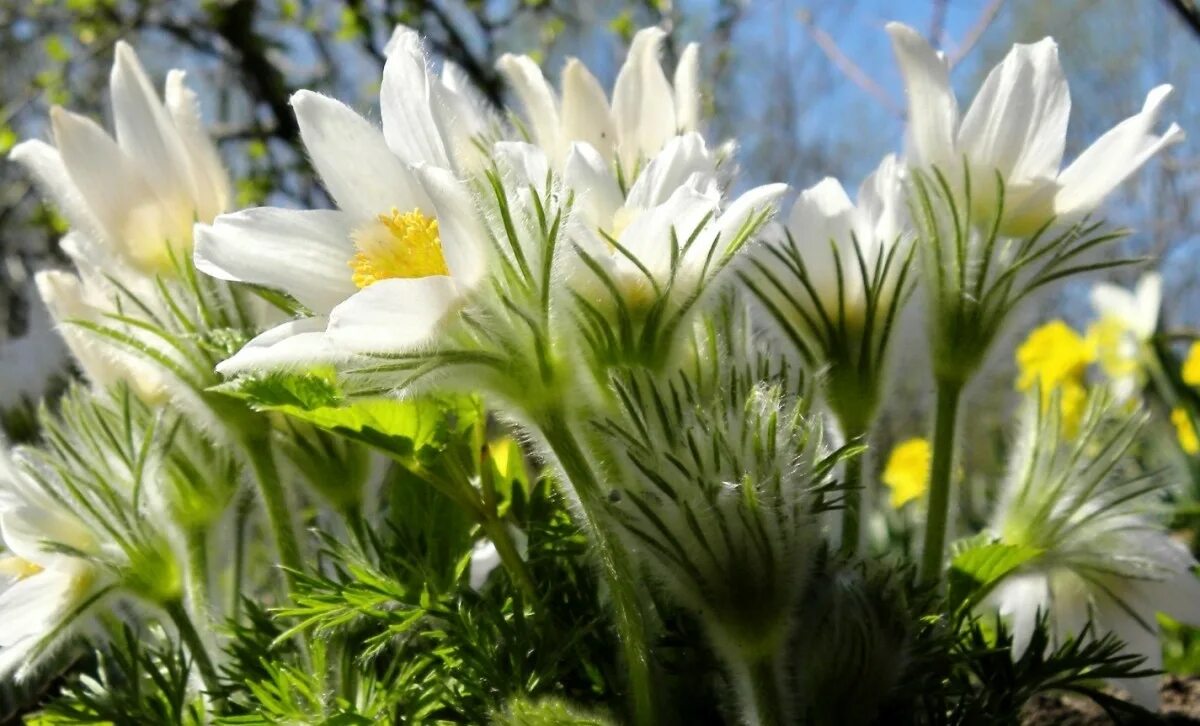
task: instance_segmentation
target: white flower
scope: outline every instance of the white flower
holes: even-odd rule
[[[13,149],[12,158],[28,168],[71,225],[88,243],[146,275],[172,270],[171,255],[185,261],[191,247],[193,222],[210,221],[227,207],[230,185],[213,145],[203,132],[196,95],[184,85],[184,72],[175,69],[167,75],[164,106],[130,46],[118,42],[111,78],[111,95],[116,141],[93,121],[57,107],[50,112],[55,146],[39,141],[26,141]]]
[[[527,56],[506,54],[499,59],[496,66],[508,79],[524,107],[535,142],[544,150],[554,169],[563,169],[574,142],[588,143],[609,165],[615,155],[628,183],[642,161],[652,158],[677,134],[697,130],[699,120],[698,45],[688,44],[681,55],[672,82],[668,80],[659,59],[664,33],[660,28],[646,28],[636,34],[613,87],[611,108],[605,92],[593,74],[578,59],[569,59],[563,70],[561,99],[551,88],[536,62]]]
[[[143,400],[156,405],[166,400],[168,383],[163,371],[145,359],[93,333],[77,327],[78,322],[105,324],[105,313],[113,312],[110,300],[96,285],[69,272],[57,271],[44,271],[36,274],[35,281],[42,299],[58,327],[58,331],[85,377],[97,388],[104,388],[119,383],[126,383]]]
[[[769,248],[796,243],[820,306],[834,320],[843,309],[846,320],[861,322],[866,313],[868,289],[893,247],[900,242],[906,223],[902,173],[895,157],[889,154],[859,188],[857,204],[851,201],[842,186],[836,179],[828,178],[801,192],[781,230],[766,236],[763,244]],[[793,289],[794,297],[809,302],[804,306],[813,314],[819,314],[803,291]],[[894,280],[888,280],[880,292],[882,296],[894,293]],[[900,262],[895,261],[886,268],[893,277],[900,269]],[[759,251],[759,256],[768,266],[774,260],[773,256]],[[878,306],[886,306],[887,299],[878,301]],[[866,274],[859,267],[860,254]]]
[[[1094,399],[1075,441],[1064,442],[1056,405],[1039,419],[1036,395],[1025,411],[1027,423],[1014,450],[1000,506],[991,528],[1003,543],[1032,548],[1035,555],[997,585],[986,600],[1011,624],[1014,658],[1020,658],[1028,648],[1039,614],[1048,615],[1052,646],[1079,635],[1090,618],[1099,636],[1111,631],[1126,644],[1127,652],[1146,657],[1145,668],[1161,667],[1161,651],[1155,614],[1161,611],[1190,624],[1200,624],[1200,581],[1191,573],[1196,561],[1165,529],[1150,519],[1148,507],[1161,486],[1152,477],[1121,475],[1123,458],[1140,430],[1137,420],[1111,419]],[[1153,708],[1157,703],[1156,678],[1121,681],[1141,705]]]
[[[1094,211],[1106,196],[1161,149],[1184,138],[1182,130],[1173,123],[1162,136],[1152,132],[1171,86],[1158,86],[1149,93],[1142,111],[1109,130],[1061,172],[1071,100],[1054,41],[1048,38],[1031,45],[1016,44],[1003,62],[991,71],[962,120],[950,83],[948,63],[913,29],[895,22],[887,25],[904,78],[909,102],[908,163],[925,171],[934,166],[952,180],[960,178],[965,158],[972,188],[972,213],[976,223],[990,228],[998,202],[995,173],[1001,173],[1005,187],[1000,233],[1011,236],[1031,235],[1053,218],[1071,223]]]
[[[1088,328],[1087,342],[1095,359],[1108,377],[1115,397],[1123,402],[1133,396],[1145,378],[1146,347],[1157,330],[1162,294],[1162,280],[1158,273],[1148,273],[1141,277],[1133,293],[1113,284],[1101,283],[1092,288],[1091,301],[1099,319]]]
[[[717,244],[732,244],[748,222],[770,208],[787,187],[782,184],[769,184],[749,190],[726,206],[716,179],[716,160],[699,134],[691,133],[670,139],[639,176],[627,196],[621,194],[616,177],[601,155],[588,144],[574,143],[566,163],[564,184],[577,193],[576,211],[581,228],[575,235],[582,252],[596,262],[634,309],[644,306],[669,285],[684,300],[703,283],[708,273],[717,271],[723,254]],[[591,267],[577,261],[568,273],[571,280],[599,297],[604,290]]]
[[[81,623],[68,621],[77,615],[76,610],[102,589],[105,583],[105,574],[91,561],[60,551],[63,546],[82,553],[96,552],[100,546],[89,529],[56,501],[44,495],[14,467],[6,452],[0,452],[0,536],[6,553],[0,554],[0,619],[6,624],[0,630],[0,679],[14,677],[20,681],[33,674],[65,637],[77,630]]]
[[[265,332],[218,368],[224,373],[333,360],[348,353],[405,349],[421,345],[483,274],[483,247],[487,239],[470,191],[450,171],[457,163],[456,107],[445,102],[458,96],[430,74],[414,32],[398,31],[385,67],[381,96],[383,133],[339,101],[304,90],[292,97],[303,140],[317,170],[338,206],[338,211],[301,211],[261,207],[221,216],[210,226],[198,226],[195,259],[198,270],[222,279],[260,284],[284,290],[313,312],[312,318],[288,322]]]

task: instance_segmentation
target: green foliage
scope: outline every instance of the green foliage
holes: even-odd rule
[[[206,722],[204,704],[189,687],[190,661],[181,647],[166,639],[162,633],[138,633],[125,624],[107,649],[97,651],[92,665],[68,676],[59,695],[40,713],[26,722],[38,726],[96,723],[128,724],[132,726],[198,725]]]
[[[1040,549],[1027,545],[1015,545],[998,542],[986,534],[982,534],[956,543],[953,549],[947,582],[949,606],[954,611],[975,606],[1005,577],[1043,553]]]
[[[547,698],[536,701],[524,699],[515,699],[507,704],[503,712],[495,715],[492,720],[493,726],[610,726],[614,723],[603,717],[585,712],[558,699]]]

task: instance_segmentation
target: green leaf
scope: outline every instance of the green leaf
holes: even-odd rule
[[[975,605],[984,597],[1004,578],[1022,566],[1042,554],[1042,549],[1026,545],[1005,544],[982,534],[955,544],[948,580],[948,599],[952,610],[957,610]]]
[[[423,398],[403,400],[380,398],[353,400],[344,398],[331,372],[317,371],[304,374],[273,373],[263,376],[241,378],[215,387],[210,390],[246,400],[254,410],[280,413],[321,428],[376,447],[400,459],[406,459],[422,454],[426,449],[439,450],[444,442],[476,421],[481,414],[479,406],[474,399],[466,397]]]

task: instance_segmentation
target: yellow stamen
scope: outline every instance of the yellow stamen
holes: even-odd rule
[[[22,580],[42,572],[43,568],[39,565],[19,557],[15,556],[0,558],[0,575],[6,575],[13,578],[18,581]]]
[[[418,208],[404,214],[393,208],[390,213],[379,215],[375,221],[355,231],[352,236],[358,252],[347,262],[353,272],[352,281],[361,289],[381,280],[393,278],[417,278],[438,275],[447,275],[448,271],[439,234],[438,220],[425,216]]]

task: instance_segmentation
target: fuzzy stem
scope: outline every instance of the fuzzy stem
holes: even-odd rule
[[[958,413],[962,390],[962,383],[955,380],[940,379],[937,383],[937,403],[932,453],[926,526],[920,576],[923,583],[934,584],[940,580],[944,554]]]
[[[863,495],[863,455],[859,453],[844,460],[843,501],[841,545],[842,552],[853,555],[857,553],[860,543],[860,530],[863,513],[862,505]],[[847,435],[847,441],[859,439],[863,436],[859,433],[853,436]]]
[[[209,695],[216,701],[220,700],[222,689],[215,666],[194,624],[181,600],[173,600],[164,605],[165,610],[178,630],[181,637],[198,669]]]
[[[525,562],[522,558],[507,526],[499,519],[489,514],[481,521],[481,526],[495,547],[502,563],[515,583],[527,597],[537,599],[537,590],[533,579]]]
[[[498,497],[493,473],[494,471],[490,448],[486,443],[485,418],[481,417],[476,427],[476,449],[482,452],[479,468],[480,490],[482,497],[482,503],[480,525],[496,548],[502,564],[514,582],[528,598],[536,600],[537,592],[535,583],[526,563],[519,553],[509,529],[501,519],[498,510]]]
[[[770,656],[744,656],[736,662],[734,675],[742,702],[742,722],[748,726],[782,726],[790,721],[784,692],[774,658]]]
[[[202,617],[207,621],[211,618],[210,605],[207,530],[201,527],[188,528],[185,535],[186,553],[186,570],[187,574],[186,587],[187,596],[192,613],[196,616]]]
[[[238,498],[237,507],[235,514],[235,535],[232,580],[230,591],[231,601],[229,605],[229,611],[233,620],[237,621],[240,615],[240,610],[242,602],[242,582],[244,578],[246,550],[246,531],[250,514],[253,506],[253,492],[246,488]]]
[[[246,439],[244,446],[254,472],[259,492],[266,510],[268,520],[275,542],[280,562],[285,569],[285,576],[290,588],[295,585],[293,572],[302,572],[304,568],[298,540],[284,489],[278,473],[271,444],[268,438],[263,436],[251,436]]]
[[[562,469],[578,496],[586,523],[596,547],[602,573],[610,593],[618,636],[622,646],[629,675],[629,685],[632,692],[634,723],[640,726],[651,726],[658,722],[654,699],[650,652],[645,617],[637,588],[637,576],[625,550],[603,519],[601,487],[579,443],[563,416],[551,414],[540,427]]]

